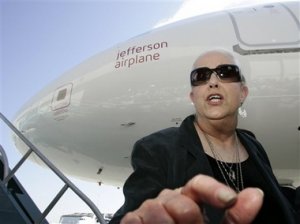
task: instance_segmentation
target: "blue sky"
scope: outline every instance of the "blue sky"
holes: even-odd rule
[[[39,0],[0,0],[0,84],[0,110],[8,119],[13,120],[15,114],[27,100],[60,75],[88,58],[118,43],[145,32],[151,29],[159,23],[175,15],[179,18],[194,14],[196,8],[199,12],[211,8],[220,9],[224,3],[231,4],[239,2],[254,2],[249,0],[241,1],[233,1],[211,0],[205,6],[203,1],[197,0],[197,6],[192,5],[193,0],[185,1],[183,6],[183,0],[117,0]],[[43,210],[47,204],[63,185],[53,174],[29,161],[24,166],[17,174],[19,178],[38,205]],[[99,208],[101,212],[113,212],[121,205],[123,200],[121,190],[107,186],[99,186],[95,183],[88,183],[72,179],[78,187],[90,197]],[[48,220],[52,222],[58,222],[58,218],[62,214],[85,211],[84,205],[79,203],[72,193],[63,198],[63,202],[59,203],[55,211],[49,215]],[[7,152],[11,167],[20,159],[20,154],[16,151],[7,128],[1,123],[0,143]]]

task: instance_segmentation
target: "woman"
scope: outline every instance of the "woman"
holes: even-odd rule
[[[231,53],[223,50],[212,50],[199,56],[193,66],[190,78],[192,87],[190,97],[195,107],[195,114],[188,117],[184,120],[179,128],[170,128],[159,131],[141,139],[135,144],[132,155],[132,164],[134,171],[127,180],[124,186],[125,203],[117,212],[110,223],[117,223],[127,213],[121,223],[219,223],[223,221],[235,223],[280,223],[291,224],[295,223],[295,213],[291,205],[281,192],[279,184],[273,174],[267,155],[258,141],[247,131],[237,129],[238,117],[238,110],[245,100],[248,94],[248,89],[235,59]]]

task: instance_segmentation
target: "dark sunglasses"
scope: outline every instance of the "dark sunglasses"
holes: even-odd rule
[[[218,78],[221,82],[227,83],[234,82],[241,82],[242,80],[241,74],[238,66],[231,64],[222,64],[213,69],[211,69],[207,67],[201,67],[197,68],[192,71],[190,77],[192,87],[193,86],[197,86],[205,84],[209,81],[212,74],[215,73]]]

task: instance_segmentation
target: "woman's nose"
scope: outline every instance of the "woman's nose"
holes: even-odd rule
[[[218,84],[219,80],[216,73],[214,71],[211,75],[211,76],[208,82],[210,88],[218,88]]]

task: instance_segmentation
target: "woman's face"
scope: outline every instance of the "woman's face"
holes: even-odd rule
[[[248,94],[248,89],[245,85],[240,82],[221,82],[214,72],[209,79],[206,83],[197,86],[193,86],[190,95],[190,97],[195,107],[197,115],[203,118],[211,120],[218,120],[233,116],[233,117],[237,117],[238,109],[244,101]],[[236,64],[234,60],[231,56],[221,52],[210,52],[197,59],[197,60],[194,64],[194,68],[207,67],[213,69],[220,65],[225,64]]]

